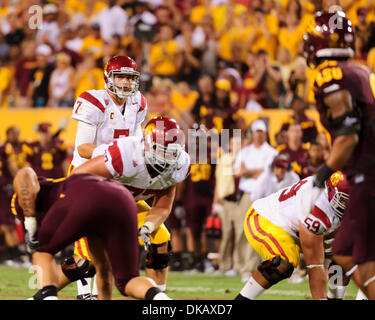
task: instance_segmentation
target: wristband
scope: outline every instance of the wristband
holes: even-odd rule
[[[36,231],[37,227],[37,221],[35,217],[25,217],[24,223],[25,227],[26,230],[32,235],[34,235]]]
[[[335,171],[327,166],[325,163],[320,170],[319,168],[319,170],[314,181],[314,185],[320,188],[324,188],[325,184],[325,182]]]
[[[149,221],[147,222],[145,222],[143,226],[146,226],[149,230],[151,234],[154,230],[155,228],[155,227],[154,223],[153,223]]]

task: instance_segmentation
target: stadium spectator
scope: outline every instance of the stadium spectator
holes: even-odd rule
[[[174,39],[174,31],[171,26],[167,25],[161,25],[160,30],[156,36],[158,40],[151,45],[149,59],[149,65],[153,76],[168,78],[172,80],[176,80],[182,63],[182,56],[179,45]]]
[[[49,99],[49,84],[51,75],[54,67],[49,61],[52,55],[52,51],[50,47],[46,44],[42,44],[37,47],[36,52],[36,67],[31,70],[30,76],[30,80],[27,91],[28,105],[34,107],[45,107]]]
[[[213,104],[212,103],[215,87],[214,88],[214,83],[212,78],[206,75],[202,76],[198,79],[198,91],[199,95],[192,110],[192,116],[193,116],[196,123],[200,123],[201,119],[201,112],[200,110],[202,106],[205,106]]]
[[[315,175],[321,167],[324,162],[324,157],[323,148],[321,144],[316,141],[311,141],[308,153],[309,155],[308,159],[307,164],[303,169],[303,176],[305,177],[313,175]]]
[[[52,3],[48,3],[43,6],[43,22],[41,26],[36,35],[36,40],[38,44],[44,44],[48,45],[53,48],[55,48],[57,44],[58,37],[60,30],[57,20],[58,13],[58,9],[56,5]]]
[[[303,179],[303,174],[302,169],[307,165],[308,155],[308,151],[309,147],[307,143],[303,143],[302,139],[303,133],[302,128],[300,123],[296,122],[291,122],[286,131],[287,143],[278,147],[277,150],[280,153],[284,153],[288,154],[292,162],[293,170]]]
[[[98,14],[96,20],[100,27],[100,31],[101,37],[105,42],[110,42],[113,35],[116,34],[120,35],[121,37],[125,35],[127,25],[128,21],[128,16],[125,10],[119,5],[117,0],[107,0],[107,7],[103,8]]]
[[[74,100],[74,70],[71,64],[71,60],[68,54],[62,53],[58,53],[56,59],[56,68],[52,72],[49,84],[49,97],[48,106],[61,107],[69,107],[73,106]]]
[[[310,142],[316,139],[318,132],[316,125],[314,120],[310,118],[306,115],[307,103],[300,96],[294,95],[291,102],[291,106],[293,113],[282,125],[280,130],[286,132],[290,123],[296,122],[300,124],[302,129],[302,143]]]
[[[181,26],[181,34],[174,39],[178,44],[182,52],[182,61],[180,69],[178,75],[179,81],[186,81],[191,88],[196,88],[196,80],[199,76],[201,71],[201,61],[203,50],[199,47],[194,44],[193,31],[193,24],[189,21],[184,21]]]
[[[21,47],[22,55],[15,67],[14,79],[15,91],[14,89],[15,97],[15,107],[24,108],[32,106],[28,104],[27,93],[28,89],[32,70],[37,67],[36,56],[36,42],[32,40],[26,40],[22,42]]]
[[[259,50],[257,54],[255,66],[257,74],[261,74],[260,84],[265,93],[266,97],[266,104],[264,107],[268,109],[273,108],[277,108],[282,107],[283,96],[285,95],[285,89],[283,85],[282,78],[279,67],[271,62],[268,53],[264,50]]]
[[[272,61],[274,61],[276,52],[277,45],[278,23],[278,18],[271,14],[266,13],[261,6],[253,8],[254,26],[256,34],[253,41],[250,45],[252,52],[264,51],[266,52]]]
[[[27,161],[37,174],[39,176],[56,179],[66,176],[68,171],[69,164],[67,160],[67,147],[62,140],[57,137],[50,131],[51,123],[46,122],[37,124],[35,129],[38,132],[39,140],[31,143],[30,144],[31,151],[27,158]]]
[[[258,199],[266,197],[272,193],[276,192],[283,188],[287,187],[299,181],[300,179],[296,173],[292,171],[292,165],[289,156],[286,154],[279,154],[274,157],[271,165],[264,170],[257,180],[256,185],[253,192],[251,196],[251,200],[254,201]]]
[[[74,69],[82,60],[81,55],[77,52],[80,50],[72,50],[72,49],[68,47],[67,41],[68,41],[69,34],[71,31],[65,28],[59,35],[58,40],[57,48],[55,53],[63,53],[67,54],[70,58],[71,64]]]
[[[191,112],[200,94],[197,91],[193,90],[189,87],[188,83],[184,81],[181,81],[176,84],[176,86],[172,89],[169,103],[170,103],[172,113],[174,118],[181,124],[183,128],[191,128],[194,122]]]
[[[75,90],[74,97],[76,98],[83,92],[89,90],[97,90],[104,89],[104,84],[103,73],[102,69],[96,67],[96,62],[93,53],[89,52],[85,52],[83,55],[83,60],[78,66],[75,73],[75,77],[74,84]]]
[[[273,147],[269,145],[267,141],[268,131],[266,125],[263,120],[257,119],[251,124],[252,140],[251,144],[241,149],[237,155],[234,163],[235,177],[240,178],[239,185],[239,189],[242,194],[240,201],[237,208],[240,212],[238,214],[239,219],[243,221],[249,206],[252,202],[251,196],[256,186],[256,183],[259,177],[266,167],[270,165],[277,152]],[[235,244],[238,248],[241,259],[239,272],[244,281],[254,269],[259,261],[259,256],[247,243],[245,235],[242,233],[236,240]]]
[[[83,55],[86,51],[93,53],[94,57],[97,61],[99,67],[100,65],[101,68],[101,64],[102,62],[100,60],[103,56],[104,41],[101,37],[101,33],[100,32],[101,28],[99,24],[94,22],[91,26],[89,34],[83,38],[82,45],[79,53]]]
[[[12,90],[12,82],[14,71],[14,69],[11,64],[8,57],[0,57],[0,108],[9,106],[13,108],[14,101],[12,101],[14,98]]]
[[[375,21],[368,23],[367,20],[368,11],[366,7],[361,7],[356,10],[357,18],[358,22],[355,26],[355,31],[356,37],[360,38],[362,42],[362,50],[364,55],[367,56],[367,55],[371,48],[375,46]]]

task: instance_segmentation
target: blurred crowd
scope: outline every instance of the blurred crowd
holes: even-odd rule
[[[218,271],[229,276],[236,275],[246,278],[258,263],[258,258],[246,240],[243,231],[243,220],[251,202],[295,181],[316,173],[329,151],[329,138],[305,112],[315,108],[312,87],[313,70],[307,66],[303,53],[303,34],[317,11],[340,6],[354,24],[356,35],[354,60],[375,71],[375,0],[159,0],[109,0],[105,1],[79,0],[40,1],[36,0],[1,0],[0,8],[0,108],[72,107],[75,99],[85,90],[104,89],[103,68],[112,55],[127,55],[136,60],[141,76],[141,91],[147,98],[150,114],[157,113],[176,118],[185,129],[198,124],[208,130],[241,129],[240,148],[231,147],[220,155],[223,161],[213,164],[208,157],[206,163],[193,163],[190,176],[179,188],[173,212],[167,222],[172,234],[172,270]],[[292,110],[291,116],[282,124],[275,137],[276,144],[270,145],[268,118],[255,120],[249,127],[240,111],[258,112],[265,109],[283,109]],[[41,164],[51,163],[51,157],[36,152],[44,146],[31,144],[23,148],[31,152],[23,161]],[[53,160],[61,150],[54,145]],[[35,5],[41,10],[28,10]],[[59,141],[56,134],[51,141]],[[233,136],[231,146],[236,144]],[[6,141],[3,146],[6,155]]]

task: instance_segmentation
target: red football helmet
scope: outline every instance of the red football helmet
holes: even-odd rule
[[[145,158],[147,164],[151,165],[153,169],[160,173],[168,171],[172,171],[176,168],[180,156],[185,147],[184,143],[185,138],[182,130],[178,124],[174,119],[162,116],[158,116],[151,119],[146,125],[144,131]]]
[[[139,86],[139,82],[140,74],[138,71],[136,62],[128,56],[114,56],[107,62],[104,68],[104,72],[105,88],[109,91],[117,96],[122,99],[128,97],[132,95],[138,90]],[[122,75],[126,77],[127,81],[115,81],[115,75]]]
[[[304,55],[309,65],[313,64],[317,65],[317,60],[323,58],[351,58],[354,54],[354,27],[351,21],[346,17],[344,12],[338,11],[333,13],[329,12],[317,12],[313,21],[308,27],[307,32],[303,35],[304,45]]]
[[[337,171],[331,175],[325,182],[326,190],[330,204],[335,212],[335,213],[341,220],[343,217],[343,215],[346,208],[346,205],[349,199],[350,190],[350,186],[348,181],[345,175],[341,171]]]

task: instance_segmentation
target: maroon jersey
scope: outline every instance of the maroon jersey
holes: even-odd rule
[[[329,110],[324,103],[324,98],[333,92],[340,90],[346,90],[350,92],[355,114],[360,116],[361,126],[359,134],[359,141],[349,160],[343,169],[350,179],[358,174],[362,174],[371,176],[375,176],[375,150],[374,146],[375,136],[375,75],[371,73],[366,67],[347,61],[329,61],[327,60],[318,66],[316,71],[314,85],[315,97],[322,124],[329,130],[333,141],[335,137],[329,115]]]
[[[101,177],[91,175],[78,174],[57,180],[40,178],[40,191],[37,196],[36,203],[36,218],[38,223],[37,238],[40,244],[38,252],[47,252],[53,255],[80,238],[94,236],[100,238],[108,255],[116,286],[123,295],[128,280],[139,275],[139,253],[136,203],[130,192],[119,183],[107,180]],[[23,221],[23,213],[17,201],[17,195],[12,198],[12,210]]]
[[[198,197],[204,198],[213,199],[214,190],[215,186],[215,164],[209,164],[211,163],[203,164],[196,163],[191,165],[190,170],[190,174],[186,181],[186,196],[190,201],[195,198]]]
[[[1,145],[3,146],[0,146],[0,187],[4,186],[10,182],[11,181],[11,177],[7,166],[7,159],[5,151],[5,145]]]
[[[61,140],[57,139],[53,139],[51,144],[47,147],[43,147],[39,142],[34,142],[29,145],[31,150],[27,157],[27,160],[38,176],[43,176],[49,178],[59,178],[64,176],[63,168],[62,165],[67,156],[67,148]]]
[[[279,153],[283,153],[288,154],[292,163],[292,167],[295,172],[302,178],[303,176],[303,168],[307,166],[307,164],[309,156],[308,150],[309,150],[308,144],[301,144],[301,145],[298,150],[292,150],[287,144],[283,144],[278,147],[277,150]]]

